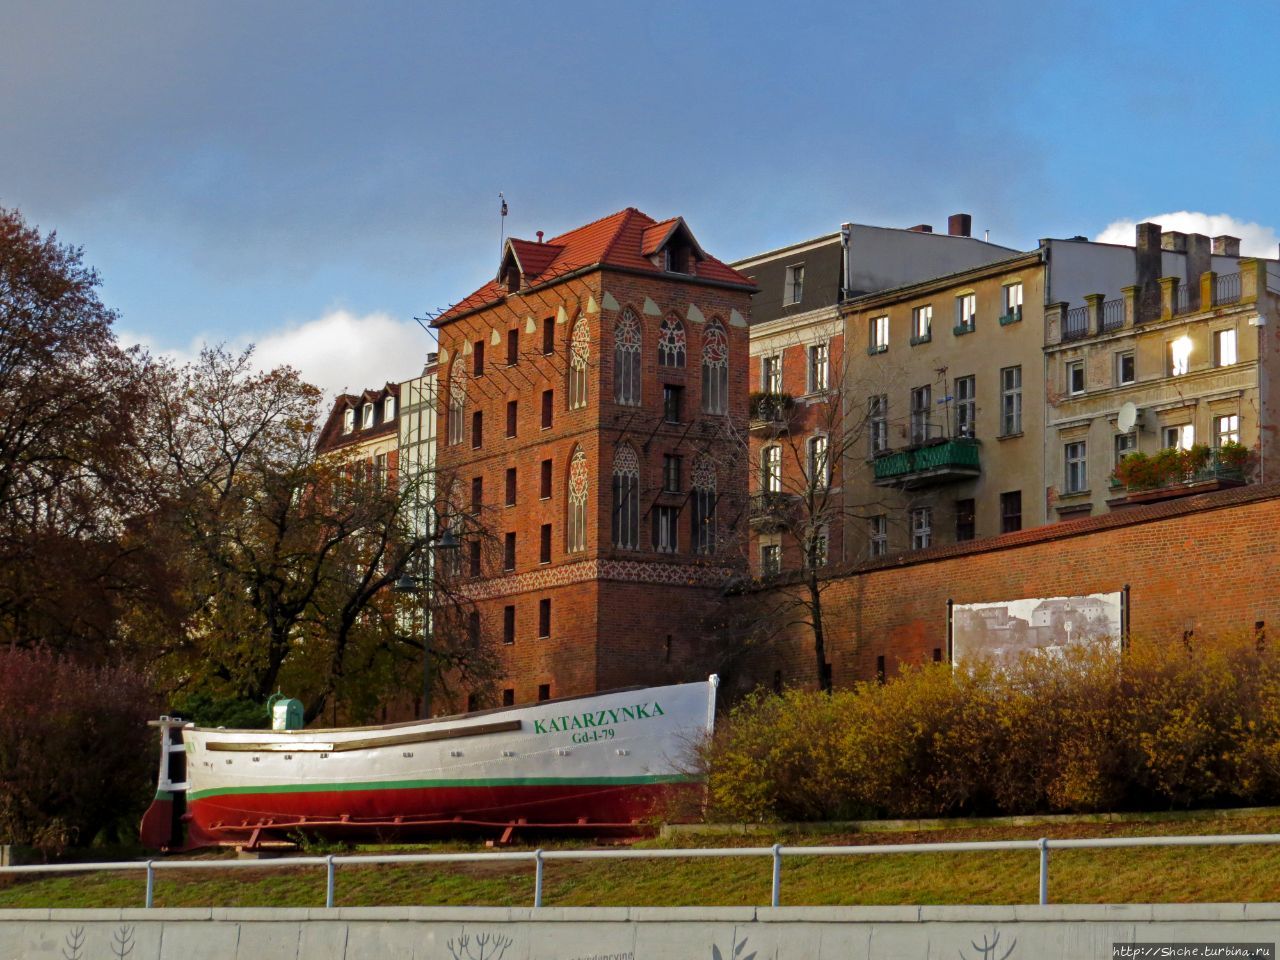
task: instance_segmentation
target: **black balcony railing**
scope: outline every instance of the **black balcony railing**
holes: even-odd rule
[[[1108,332],[1120,329],[1124,326],[1125,311],[1123,298],[1105,301],[1102,305],[1099,323],[1100,332]]]
[[[1067,311],[1063,321],[1062,340],[1073,340],[1085,337],[1089,334],[1088,313],[1088,307],[1081,306]]]
[[[1214,304],[1221,305],[1237,303],[1241,297],[1241,277],[1239,273],[1235,273],[1215,277]]]
[[[1175,290],[1173,312],[1175,315],[1187,313],[1195,309],[1191,302],[1191,286],[1187,283],[1179,283]]]

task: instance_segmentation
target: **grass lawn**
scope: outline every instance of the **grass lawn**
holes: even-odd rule
[[[1038,855],[1034,850],[1005,853],[910,854],[858,857],[786,857],[782,875],[782,905],[991,904],[1036,902]],[[1280,846],[1054,851],[1050,853],[1050,902],[1062,903],[1280,901]],[[767,858],[700,860],[549,862],[545,869],[544,906],[761,905],[769,903],[771,863]],[[339,906],[408,905],[532,905],[533,864],[495,863],[341,866],[337,870],[336,901]],[[1045,826],[973,825],[923,832],[841,833],[741,837],[701,836],[636,842],[634,848],[769,846],[776,840],[788,845],[941,842],[1010,839],[1229,833],[1280,833],[1280,814],[1254,817],[1141,823],[1056,824]],[[324,868],[264,869],[165,871],[157,873],[155,906],[324,906]],[[142,872],[0,878],[0,908],[135,907],[143,904],[144,880]],[[435,852],[480,849],[455,843],[399,848],[394,852]]]

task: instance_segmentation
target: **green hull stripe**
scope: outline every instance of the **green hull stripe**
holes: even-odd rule
[[[322,792],[370,792],[410,789],[520,787],[527,786],[616,786],[700,782],[700,778],[683,774],[614,777],[532,777],[468,779],[442,779],[333,783],[304,783],[215,788],[189,792],[189,799],[196,800],[218,796],[252,794],[280,794]]]
[[[173,798],[173,794],[169,791],[158,789],[154,798],[157,801],[171,801]]]

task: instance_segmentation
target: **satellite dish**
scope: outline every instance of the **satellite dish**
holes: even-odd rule
[[[1138,410],[1135,404],[1131,401],[1127,401],[1121,407],[1118,414],[1117,423],[1118,430],[1123,433],[1126,433],[1133,429],[1138,420]]]

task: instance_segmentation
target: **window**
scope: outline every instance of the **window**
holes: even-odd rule
[[[1022,433],[1022,378],[1020,365],[1001,369],[1001,435],[1005,437]]]
[[[655,506],[653,510],[653,546],[656,551],[666,553],[675,553],[678,549],[678,526],[679,508],[671,506]]]
[[[669,454],[664,454],[663,463],[663,484],[662,488],[664,492],[679,493],[681,489],[681,479],[682,457],[677,455]]]
[[[1083,359],[1066,362],[1067,391],[1071,395],[1077,395],[1085,392],[1085,367]]]
[[[682,418],[683,394],[683,387],[668,384],[663,386],[663,420],[668,423],[680,423]]]
[[[465,368],[460,359],[456,359],[453,364],[450,378],[447,432],[449,444],[458,444],[462,442],[464,434],[464,411],[466,391],[466,375]]]
[[[808,392],[813,393],[827,390],[829,386],[829,358],[828,347],[826,343],[811,345],[808,349]]]
[[[515,701],[515,692],[513,688],[505,688],[502,693],[502,704],[504,707],[509,706],[513,706]]]
[[[1214,447],[1220,447],[1227,443],[1240,443],[1240,419],[1238,415],[1233,414],[1214,417]]]
[[[1128,455],[1138,451],[1138,440],[1136,431],[1116,434],[1114,438],[1114,465],[1118,466]]]
[[[468,628],[467,632],[469,641],[473,647],[479,644],[481,628],[480,616],[478,611],[473,610],[468,613]]]
[[[868,400],[869,455],[873,457],[889,449],[888,438],[888,396],[883,394],[873,396]]]
[[[483,476],[477,476],[472,478],[471,485],[471,512],[473,515],[481,513],[483,498]]]
[[[872,354],[881,353],[887,351],[889,344],[889,317],[885,315],[870,319],[869,328],[869,338],[868,353]]]
[[[1185,375],[1189,369],[1189,361],[1192,350],[1192,342],[1188,336],[1184,335],[1168,343],[1166,348],[1167,376],[1178,376]]]
[[[912,549],[924,549],[930,546],[931,540],[932,507],[920,507],[911,509]]]
[[[1021,282],[1006,284],[1002,289],[1002,316],[1006,318],[1006,322],[1015,322],[1021,319],[1023,300],[1023,286]]]
[[[343,418],[342,434],[351,434],[354,430],[355,416],[355,412],[354,408],[348,408],[344,411]]]
[[[482,572],[481,557],[481,543],[477,540],[472,540],[468,542],[469,560],[469,576],[474,577],[480,576]]]
[[[694,460],[692,475],[691,543],[695,554],[710,555],[716,551],[716,523],[717,481],[714,461],[709,456],[703,455]]]
[[[1237,362],[1236,333],[1235,328],[1214,331],[1214,365],[1220,367],[1233,365]]]
[[[976,517],[975,500],[971,498],[956,500],[955,511],[955,521],[956,525],[955,540],[959,542],[975,539]]]
[[[549,638],[551,635],[551,598],[540,598],[539,603],[538,626],[538,638]]]
[[[542,500],[550,499],[552,495],[552,472],[553,468],[551,459],[546,459],[541,461],[540,472],[540,480],[539,495]]]
[[[641,402],[641,367],[642,329],[639,319],[633,310],[628,307],[622,313],[615,328],[614,363],[614,387],[615,401],[623,405],[638,406]]]
[[[554,391],[549,389],[542,391],[541,424],[541,429],[547,429],[552,426],[553,422]]]
[[[504,556],[503,567],[504,571],[510,571],[515,569],[516,565],[516,532],[510,531],[505,534],[504,541]]]
[[[716,415],[722,415],[728,413],[728,344],[726,330],[719,320],[712,319],[707,325],[704,336],[702,356],[702,408],[705,413]]]
[[[518,401],[512,400],[507,402],[506,409],[506,438],[513,438],[517,436],[518,409]]]
[[[770,576],[777,575],[781,569],[781,549],[779,544],[762,544],[760,548],[760,564],[762,576]]]
[[[932,305],[925,305],[912,309],[912,331],[911,344],[928,342],[931,338]]]
[[[612,501],[611,539],[614,547],[621,549],[638,549],[639,503],[639,466],[637,454],[630,445],[624,444],[615,449],[612,482]]]
[[[684,368],[686,361],[686,339],[684,326],[680,319],[672,314],[668,314],[663,320],[660,327],[658,346],[658,360],[659,366],[678,368]]]
[[[551,689],[550,684],[539,684],[538,689],[538,701],[541,702],[551,700]]]
[[[552,540],[552,524],[542,524],[540,528],[540,538],[539,561],[543,565],[551,562]]]
[[[570,344],[568,378],[569,410],[578,409],[586,407],[588,394],[588,368],[590,357],[590,330],[585,318],[580,318],[574,325]]]
[[[786,267],[784,301],[788,304],[796,304],[802,302],[804,278],[804,263]]]
[[[810,569],[819,569],[827,565],[829,558],[829,539],[827,526],[823,525],[814,531],[805,551],[804,565]]]
[[[809,478],[814,489],[825,489],[830,484],[829,438],[824,435],[816,435],[808,440],[807,463]]]
[[[507,341],[507,365],[512,366],[517,365],[519,358],[519,336],[520,332],[518,328],[513,328],[508,330]]]
[[[761,449],[760,472],[760,488],[762,493],[769,494],[781,493],[781,457],[782,451],[780,446],[773,445]]]
[[[472,376],[478,378],[484,376],[485,358],[485,340],[479,340],[474,342],[473,349],[473,371]]]
[[[505,505],[509,507],[516,505],[517,499],[517,469],[514,467],[508,467],[505,472]]]
[[[515,640],[516,613],[514,605],[504,606],[503,617],[503,640],[504,644],[514,644]]]
[[[483,443],[483,415],[481,411],[477,411],[473,413],[472,422],[472,449],[479,449]]]
[[[554,353],[554,317],[545,317],[542,322],[542,351],[544,355],[550,355]]]
[[[1021,490],[1000,493],[1001,513],[1001,532],[1006,533],[1018,531],[1022,528]]]
[[[888,553],[888,520],[886,515],[880,515],[869,518],[869,542],[868,553],[872,558],[883,556]]]
[[[1064,450],[1065,472],[1065,493],[1070,494],[1079,493],[1087,491],[1086,444],[1083,440],[1065,444]]]
[[[782,368],[780,355],[761,357],[761,391],[768,393],[782,393]]]
[[[1165,427],[1163,433],[1163,447],[1181,450],[1188,450],[1194,445],[1195,439],[1194,425],[1189,423]]]
[[[383,400],[383,422],[389,422],[395,419],[396,398],[389,396]]]
[[[362,429],[368,429],[374,427],[374,404],[370,403],[366,403],[363,407],[362,414]]]
[[[1124,351],[1116,354],[1116,366],[1115,373],[1117,386],[1135,383],[1135,355],[1133,351]]]
[[[963,437],[972,438],[976,436],[976,381],[973,375],[955,379],[955,431],[957,437]]]
[[[955,320],[956,332],[972,332],[976,325],[976,294],[969,293],[955,297]]]
[[[576,446],[570,460],[567,489],[568,493],[567,552],[572,553],[585,551],[587,542],[587,503],[589,483],[587,458],[585,452]]]
[[[917,445],[925,442],[930,438],[931,388],[928,384],[912,389],[911,396],[911,443]]]

